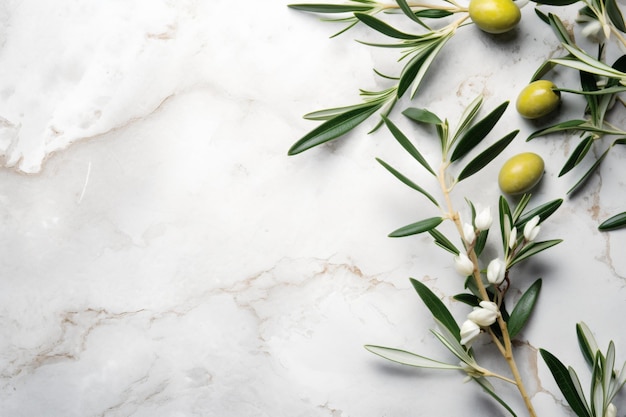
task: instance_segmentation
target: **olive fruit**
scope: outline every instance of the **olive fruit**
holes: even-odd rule
[[[539,155],[529,152],[518,154],[512,157],[504,163],[499,173],[498,180],[500,188],[504,193],[512,195],[521,194],[527,192],[535,186],[539,182],[543,175],[544,171],[544,161]]]
[[[517,25],[521,18],[521,12],[517,5],[511,0],[470,0],[469,7],[469,15],[473,22],[482,30],[489,33],[496,34],[504,33],[512,29]]]
[[[560,92],[553,90],[556,88],[555,84],[547,80],[537,80],[527,85],[520,93],[516,102],[516,107],[519,114],[523,117],[529,119],[534,119],[542,117],[550,113],[556,109],[560,102]]]

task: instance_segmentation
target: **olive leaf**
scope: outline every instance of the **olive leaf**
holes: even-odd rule
[[[394,168],[382,160],[378,158],[376,158],[377,161],[398,179],[405,184],[410,187],[424,195],[426,197],[438,207],[439,205],[435,198],[420,186],[416,184]]]
[[[469,128],[460,138],[454,149],[449,161],[453,162],[464,156],[483,140],[493,128],[501,117],[509,104],[508,100],[500,105],[489,114]]]
[[[505,197],[501,196],[499,200],[499,220],[502,242],[506,252],[509,249],[508,240],[513,224],[510,206],[509,205]],[[505,259],[507,255],[505,252]]]
[[[558,175],[560,177],[567,173],[581,162],[587,154],[591,147],[594,141],[593,136],[586,136],[576,147],[567,160]]]
[[[375,354],[391,361],[406,365],[422,368],[426,368],[450,370],[457,370],[464,369],[458,365],[454,365],[439,361],[403,350],[379,346],[373,345],[365,345],[365,349]]]
[[[579,128],[588,122],[582,119],[577,119],[575,120],[571,120],[555,124],[546,128],[541,129],[534,132],[527,138],[527,141],[543,136],[554,133],[575,130],[581,129]]]
[[[564,6],[576,3],[576,2],[580,0],[534,0],[535,3],[540,4],[555,6]]]
[[[537,300],[541,288],[542,282],[540,278],[531,285],[518,301],[510,315],[508,322],[508,328],[510,337],[513,338],[519,333],[528,320],[532,312]]]
[[[603,222],[598,226],[599,230],[606,231],[622,228],[626,226],[626,212],[622,212],[611,217]]]
[[[316,146],[336,138],[345,134],[364,121],[382,107],[382,103],[375,102],[370,105],[356,108],[337,115],[323,123],[296,142],[288,151],[288,155],[295,155]]]
[[[375,17],[368,14],[362,13],[355,13],[354,16],[360,21],[375,30],[385,35],[390,37],[399,39],[410,40],[418,38],[418,36],[410,34],[405,33],[398,30],[390,25]]]
[[[419,296],[436,320],[441,323],[442,327],[447,329],[457,342],[460,341],[460,328],[452,315],[448,309],[438,297],[424,284],[418,280],[410,277],[410,281]]]
[[[527,206],[530,201],[532,195],[528,193],[524,193],[520,198],[511,216],[512,223],[515,224],[519,221],[518,220],[522,215]]]
[[[563,364],[559,359],[545,349],[540,349],[541,356],[551,372],[559,388],[570,406],[577,416],[582,417],[592,417],[584,399],[580,395],[577,387],[580,383],[576,384],[573,380],[569,370]]]
[[[626,27],[623,16],[615,0],[606,0],[605,5],[607,14],[615,27],[622,32],[626,32]]]
[[[598,168],[603,161],[606,157],[610,149],[609,146],[603,153],[595,162],[586,172],[567,192],[567,194],[571,194],[575,192],[581,186],[585,183]]]
[[[429,231],[437,226],[443,221],[443,217],[432,217],[407,225],[396,230],[392,232],[387,236],[392,237],[404,237],[413,235]]]
[[[315,13],[325,13],[323,14],[332,13],[363,12],[372,10],[372,6],[359,5],[343,4],[323,4],[305,3],[300,4],[289,4],[288,7],[296,10]]]
[[[466,165],[457,177],[457,181],[461,181],[478,172],[494,159],[509,145],[519,132],[519,130],[516,130],[508,134],[485,150]]]
[[[493,386],[489,382],[486,378],[482,377],[478,378],[474,377],[471,379],[481,386],[485,391],[508,411],[513,417],[517,417],[517,416],[507,403],[503,400],[496,394]]]
[[[556,239],[552,240],[537,242],[532,242],[522,248],[515,256],[508,265],[508,268],[510,268],[514,265],[538,253],[558,244],[562,242],[562,239]]]
[[[471,124],[475,118],[483,104],[483,96],[479,95],[466,107],[463,113],[460,118],[457,129],[452,139],[452,144],[456,141],[460,135],[462,135]]]
[[[560,207],[563,202],[563,199],[555,199],[536,207],[537,208],[532,209],[520,216],[518,220],[514,221],[515,227],[523,228],[526,223],[535,216],[539,216],[540,220],[540,223],[547,219],[549,217]]]
[[[386,125],[394,137],[403,148],[430,173],[434,176],[436,176],[435,172],[430,166],[426,160],[421,154],[418,150],[404,134],[400,130],[393,122],[383,115],[383,120]]]
[[[401,113],[412,120],[420,123],[433,124],[441,124],[443,123],[437,115],[426,109],[416,108],[407,108]]]
[[[435,228],[428,231],[428,232],[434,239],[435,244],[441,247],[454,255],[458,255],[460,252],[450,240],[448,239],[440,232]]]

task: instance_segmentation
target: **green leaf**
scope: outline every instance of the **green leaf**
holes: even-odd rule
[[[288,151],[288,155],[295,155],[316,146],[344,135],[364,121],[382,107],[382,103],[376,102],[368,106],[354,109],[338,115],[326,121],[296,142]]]
[[[432,9],[423,9],[425,10],[420,10],[413,13],[419,18],[430,18],[434,19],[443,18],[449,16],[453,14],[454,13],[446,10]]]
[[[412,20],[421,25],[424,25],[421,21],[415,14],[411,8],[406,1],[407,0],[396,0],[397,3],[404,14]]]
[[[484,118],[479,121],[467,130],[463,136],[459,140],[451,156],[450,161],[453,162],[464,156],[483,140],[493,128],[500,118],[506,109],[509,103],[508,100],[500,105]]]
[[[465,166],[458,176],[457,181],[461,181],[478,172],[494,159],[506,148],[519,132],[519,130],[516,130],[508,134],[481,153]]]
[[[481,107],[483,102],[483,96],[479,95],[466,107],[463,113],[460,118],[457,129],[452,140],[453,144],[461,134],[463,134],[473,121]]]
[[[443,217],[432,217],[408,225],[398,229],[389,234],[389,237],[404,237],[426,232],[436,227],[443,221]]]
[[[626,32],[626,27],[623,16],[615,0],[606,0],[605,3],[606,11],[611,21],[616,28],[622,32]]]
[[[376,18],[368,14],[360,13],[353,14],[362,22],[373,29],[383,34],[394,38],[408,40],[414,39],[417,37],[414,35],[408,34],[400,31],[379,19]]]
[[[509,248],[508,243],[508,239],[511,229],[513,225],[510,207],[505,197],[500,195],[499,204],[499,219],[501,235],[503,247],[507,252]],[[506,252],[505,255],[506,258]]]
[[[454,337],[457,342],[460,341],[460,328],[452,315],[448,309],[438,297],[425,285],[416,279],[410,278],[410,281],[418,294],[435,319],[439,321]]]
[[[548,18],[551,26],[558,39],[565,44],[574,44],[574,42],[570,35],[565,26],[562,22],[559,17],[549,12]]]
[[[519,221],[518,220],[522,215],[527,206],[530,201],[532,195],[527,193],[522,195],[522,196],[518,202],[512,214],[512,223],[515,224]]]
[[[587,136],[578,144],[567,160],[562,169],[558,175],[560,177],[568,172],[580,163],[584,158],[590,149],[594,141],[593,136]]]
[[[452,337],[452,333],[447,329],[443,328],[441,333],[431,329],[431,333],[436,336],[439,341],[452,353],[463,362],[472,364],[473,360],[466,351],[460,344],[457,340]]]
[[[558,244],[562,242],[562,239],[555,239],[553,240],[537,242],[533,242],[527,245],[521,250],[517,253],[514,259],[509,263],[508,268],[510,268],[514,265],[538,253]]]
[[[398,179],[406,185],[421,193],[426,197],[438,207],[439,205],[437,201],[425,190],[423,188],[416,184],[398,171],[388,164],[382,160],[378,158],[376,158],[377,161]]]
[[[599,350],[597,343],[593,334],[589,328],[584,322],[581,322],[576,325],[576,330],[578,343],[582,354],[589,366],[593,366],[596,354]]]
[[[573,4],[580,0],[535,0],[535,3],[540,4],[556,6],[563,6]]]
[[[600,89],[592,90],[578,90],[563,88],[554,88],[554,91],[558,91],[581,95],[592,95],[590,96],[599,95],[613,94],[626,91],[626,86],[614,86]]]
[[[568,190],[567,195],[572,193],[585,183],[600,165],[608,153],[611,148],[607,148],[605,151],[596,161],[589,169],[579,180],[577,183]]]
[[[461,294],[454,295],[453,298],[458,301],[473,307],[479,306],[479,304],[482,300],[481,298],[476,296],[477,295],[466,293],[459,293]]]
[[[291,4],[287,7],[297,10],[315,13],[336,13],[359,12],[365,12],[371,10],[372,6],[351,5],[345,4],[338,5],[334,4],[309,4],[306,3],[302,4]]]
[[[414,97],[430,65],[448,40],[451,38],[451,34],[439,37],[427,42],[420,50],[416,52],[409,62],[406,64],[401,73],[398,85],[398,97],[402,97],[405,92],[411,87],[410,98]]]
[[[372,102],[364,102],[354,105],[347,106],[325,109],[316,111],[305,114],[303,118],[307,120],[322,121],[329,120],[337,116],[350,111],[372,106]]]
[[[540,353],[544,361],[550,370],[559,388],[563,394],[566,400],[576,415],[580,417],[592,417],[588,411],[585,403],[583,399],[581,399],[574,383],[573,383],[568,370],[558,358],[546,350],[540,348]]]
[[[603,389],[605,393],[609,394],[609,390],[612,380],[614,376],[615,360],[615,346],[612,340],[611,342],[610,340],[605,357],[604,370],[603,374],[604,378],[603,383]]]
[[[626,212],[622,212],[611,217],[600,224],[598,228],[602,231],[607,231],[622,228],[626,226]]]
[[[523,228],[526,223],[531,219],[536,216],[540,216],[540,223],[547,219],[549,217],[560,207],[563,202],[563,199],[555,199],[541,205],[523,214],[515,223],[516,227]]]
[[[591,70],[582,70],[598,75],[603,75],[612,78],[617,78],[622,79],[626,77],[626,73],[621,72],[601,61],[592,57],[575,45],[563,44],[563,47],[581,63],[586,64]],[[580,70],[581,68],[576,68]]]
[[[484,230],[479,233],[478,233],[476,238],[476,242],[474,248],[474,250],[477,256],[480,256],[486,245],[489,230]]]
[[[450,240],[448,239],[440,232],[435,228],[432,229],[427,232],[435,239],[435,244],[436,244],[446,250],[455,255],[458,255],[460,252]]]
[[[417,161],[429,172],[434,176],[436,176],[435,172],[417,149],[411,142],[400,130],[395,124],[390,121],[387,117],[383,116],[383,119],[386,125],[394,137],[407,152]]]
[[[541,288],[542,282],[540,278],[531,285],[518,301],[511,313],[508,323],[509,334],[511,338],[514,338],[522,329],[528,320],[537,300]]]
[[[538,137],[553,133],[572,130],[576,130],[580,129],[580,126],[585,124],[588,122],[585,120],[579,119],[577,120],[571,120],[564,122],[558,123],[549,127],[542,129],[536,131],[530,135],[526,140],[529,141]]]
[[[437,115],[426,109],[414,108],[408,108],[402,112],[402,114],[414,121],[421,123],[432,124],[441,124],[443,123]]]
[[[509,405],[496,394],[493,388],[489,382],[484,377],[478,378],[473,377],[473,380],[481,386],[484,390],[510,413],[513,417],[517,417],[513,410],[511,409]]]
[[[365,349],[375,354],[391,361],[406,365],[422,368],[442,369],[446,370],[447,369],[456,370],[463,369],[462,367],[442,362],[419,355],[407,351],[385,347],[372,345],[365,345]]]

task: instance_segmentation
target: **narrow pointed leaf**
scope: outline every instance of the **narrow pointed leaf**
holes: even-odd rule
[[[493,398],[509,412],[513,417],[517,417],[517,416],[507,403],[498,396],[491,385],[484,377],[479,378],[472,378],[475,382],[479,384],[485,391],[488,394]]]
[[[536,216],[540,216],[540,223],[544,221],[549,217],[555,212],[556,212],[563,202],[563,199],[555,199],[541,205],[523,214],[515,223],[518,228],[523,228],[526,223],[531,219]]]
[[[441,124],[443,123],[437,115],[426,109],[414,108],[408,108],[402,112],[402,114],[414,121],[421,123],[432,124]]]
[[[475,118],[482,105],[483,101],[483,96],[479,95],[466,107],[463,113],[460,118],[457,129],[453,138],[452,143],[454,143],[460,135],[462,135],[471,124]]]
[[[563,43],[572,45],[574,42],[571,37],[566,28],[558,16],[551,13],[549,13],[548,18],[551,26],[557,37]]]
[[[563,6],[572,4],[577,2],[579,0],[537,0],[536,3],[540,4],[556,6]]]
[[[626,32],[626,27],[623,16],[615,0],[606,0],[605,5],[607,13],[611,21],[616,28],[622,32]]]
[[[421,25],[424,25],[421,21],[415,14],[411,8],[406,1],[407,0],[397,0],[397,2],[400,8],[404,14],[412,20]]]
[[[467,353],[463,347],[461,346],[459,342],[451,338],[450,337],[451,333],[447,330],[447,334],[441,333],[431,329],[431,332],[447,349],[463,362],[467,363],[471,363],[473,360]]]
[[[377,111],[383,104],[376,102],[368,106],[354,109],[338,115],[326,121],[296,142],[288,151],[288,155],[295,155],[316,146],[344,135],[364,121]]]
[[[586,361],[589,366],[593,366],[596,354],[598,352],[598,348],[597,343],[593,334],[586,324],[583,322],[581,322],[576,325],[576,330],[578,343],[582,354]]]
[[[449,39],[451,39],[453,32],[445,36],[441,37],[436,41],[423,62],[413,80],[412,85],[410,96],[411,100],[415,97],[418,90],[430,66],[437,56]],[[402,76],[401,79],[402,82]]]
[[[499,221],[502,241],[503,247],[508,249],[508,237],[513,226],[511,212],[510,207],[505,197],[501,196],[499,200]]]
[[[519,132],[519,130],[516,130],[508,134],[485,150],[466,165],[459,175],[457,179],[459,182],[478,172],[494,159],[509,145]]]
[[[609,388],[614,375],[615,359],[615,346],[613,342],[614,341],[610,341],[605,357],[603,386],[603,390],[608,396],[609,392]],[[606,396],[604,399],[607,400]]]
[[[453,254],[457,256],[460,252],[450,240],[448,239],[440,232],[435,228],[432,229],[427,232],[435,239],[435,243],[439,246]]]
[[[515,257],[508,266],[509,268],[518,263],[538,253],[558,244],[563,241],[560,239],[553,240],[536,242],[531,243],[524,247]]]
[[[579,180],[577,183],[568,190],[567,195],[572,193],[585,183],[600,165],[608,153],[611,148],[607,148],[607,149],[596,161],[589,169]]]
[[[578,144],[566,162],[561,170],[558,175],[559,177],[567,173],[581,162],[584,158],[590,149],[594,141],[593,136],[587,136]]]
[[[510,337],[513,338],[520,332],[530,316],[536,303],[541,287],[542,283],[541,279],[537,279],[526,291],[519,300],[512,311],[508,322],[508,326]]]
[[[365,12],[371,10],[373,6],[357,5],[353,5],[343,4],[339,5],[335,4],[309,4],[305,3],[301,4],[291,4],[287,7],[297,10],[315,13],[332,13],[361,12]]]
[[[419,50],[415,52],[411,59],[409,61],[404,67],[401,73],[398,85],[398,97],[402,97],[409,88],[416,80],[422,68],[427,61],[429,56],[437,44],[435,40],[430,40]]]
[[[426,232],[436,227],[443,221],[443,217],[432,217],[408,225],[398,229],[389,234],[389,237],[404,237]]]
[[[509,103],[508,100],[500,105],[484,118],[479,121],[467,130],[465,134],[460,138],[449,160],[453,162],[464,156],[483,140],[493,128],[500,118],[506,109]]]
[[[356,110],[372,106],[372,102],[364,102],[354,105],[347,106],[325,109],[316,111],[308,113],[303,116],[304,119],[318,121],[323,121],[328,120],[340,115],[349,111]]]
[[[422,368],[443,369],[452,369],[454,370],[463,369],[459,366],[446,363],[435,360],[419,355],[407,351],[385,347],[372,345],[365,345],[365,349],[375,354],[391,361],[406,365]]]
[[[418,185],[416,184],[401,173],[388,164],[382,160],[378,158],[376,158],[377,161],[398,179],[406,185],[421,193],[437,206],[439,206],[437,202],[428,192]]]
[[[549,352],[541,348],[540,351],[541,355],[552,374],[559,388],[563,394],[566,400],[576,415],[580,417],[592,417],[589,413],[583,400],[579,396],[575,386],[570,377],[568,369],[562,364],[562,362]]]
[[[463,293],[455,295],[454,294],[453,298],[458,301],[473,307],[479,306],[479,304],[482,300],[481,298],[476,296],[473,294],[466,293]]]
[[[410,278],[410,281],[418,294],[435,319],[439,321],[454,337],[457,342],[460,341],[460,328],[452,315],[448,309],[438,297],[425,285],[416,279]]]
[[[398,39],[410,40],[416,38],[416,36],[402,32],[393,27],[379,19],[371,15],[363,13],[355,13],[354,15],[363,23],[375,30],[387,36]]]
[[[478,234],[476,238],[476,243],[474,247],[474,250],[477,256],[480,256],[486,245],[489,230],[484,230],[479,233]]]
[[[591,416],[591,411],[588,406],[586,400],[584,392],[578,376],[575,371],[572,367],[568,367],[568,370],[570,378],[578,396],[582,401],[586,409]]]
[[[530,201],[531,197],[531,194],[525,193],[527,194],[523,194],[516,206],[512,214],[512,221],[514,224],[518,222],[519,219],[522,215],[527,206]]]
[[[618,214],[611,217],[600,224],[598,228],[603,231],[607,231],[622,228],[626,226],[626,211]]]
[[[417,149],[405,135],[398,129],[396,125],[391,122],[387,117],[383,116],[383,119],[386,125],[394,137],[407,152],[415,159],[429,172],[434,176],[436,176],[435,172]]]
[[[531,134],[526,140],[529,141],[538,137],[547,135],[548,134],[566,131],[573,130],[579,130],[580,126],[586,124],[588,121],[580,119],[578,120],[572,120],[556,124],[552,126],[542,129],[536,131]]]
[[[430,18],[434,19],[443,18],[449,16],[451,16],[453,13],[449,11],[445,10],[431,9],[423,9],[425,10],[420,10],[413,13],[419,18]]]

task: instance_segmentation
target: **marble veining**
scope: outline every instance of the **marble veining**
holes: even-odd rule
[[[0,417],[255,416],[354,417],[462,415],[502,416],[502,410],[460,375],[408,368],[383,361],[363,349],[364,344],[388,345],[451,361],[428,330],[435,325],[408,281],[409,276],[426,282],[459,318],[467,309],[451,297],[461,290],[449,254],[430,244],[427,236],[390,240],[387,233],[428,213],[421,196],[401,185],[374,161],[379,156],[405,172],[416,172],[414,164],[383,130],[367,136],[370,125],[358,129],[349,137],[295,157],[287,157],[288,146],[314,126],[300,116],[320,108],[349,104],[360,88],[383,87],[370,69],[395,70],[385,52],[356,44],[353,39],[375,40],[376,36],[358,27],[343,37],[328,39],[338,27],[286,8],[286,2],[167,0],[84,2],[4,1],[0,7],[0,218],[3,226],[0,248]],[[612,338],[622,361],[626,356],[626,334],[621,331],[625,293],[626,261],[622,255],[626,233],[598,233],[598,222],[623,208],[623,151],[615,150],[580,194],[564,197],[576,174],[558,179],[558,171],[576,142],[562,137],[523,142],[537,126],[518,117],[510,107],[492,137],[519,127],[521,135],[485,172],[459,186],[458,205],[466,196],[497,209],[496,166],[518,151],[531,149],[550,161],[535,201],[566,197],[562,209],[541,229],[546,238],[564,238],[564,243],[518,268],[515,294],[541,276],[545,282],[535,316],[515,345],[539,415],[571,415],[537,351],[545,347],[579,370],[585,367],[576,347],[574,324],[584,319],[604,345]],[[530,4],[524,8],[521,26],[510,36],[495,39],[470,28],[449,43],[416,101],[402,100],[397,107],[426,107],[455,121],[474,96],[484,94],[486,110],[515,97],[540,62],[563,52],[547,26],[538,21]],[[428,158],[436,157],[437,146],[427,130],[410,125],[396,113],[393,120],[418,140]],[[565,85],[574,86],[575,74],[560,70],[553,76]],[[569,99],[562,108],[563,114],[580,114],[581,104]],[[563,19],[571,23],[576,10],[567,10]]]

